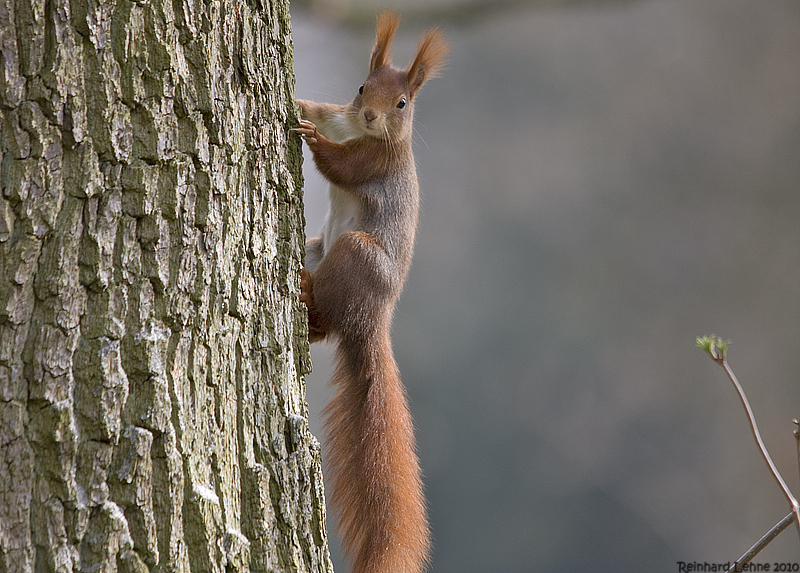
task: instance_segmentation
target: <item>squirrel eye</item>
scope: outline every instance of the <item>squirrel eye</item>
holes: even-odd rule
[[[406,100],[405,98],[401,98],[401,99],[397,105],[396,107],[399,109],[403,109],[404,108],[406,104]]]
[[[363,84],[359,87],[359,91],[358,89],[360,95],[363,95],[364,85]]]

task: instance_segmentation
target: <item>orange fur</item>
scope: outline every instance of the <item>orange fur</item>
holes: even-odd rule
[[[379,68],[390,64],[389,48],[391,41],[399,26],[400,18],[393,12],[384,11],[378,16],[376,28],[376,37],[370,60],[370,72],[374,71]]]
[[[339,202],[325,223],[338,231],[306,241],[308,267],[301,274],[301,299],[308,309],[310,343],[333,336],[337,341],[337,367],[332,381],[337,393],[325,411],[327,441],[326,464],[330,476],[331,504],[338,515],[341,541],[355,573],[421,573],[430,555],[430,535],[412,424],[405,393],[391,349],[390,330],[393,312],[410,266],[419,209],[419,193],[411,142],[414,97],[422,84],[440,69],[448,47],[440,30],[431,30],[421,39],[416,55],[407,71],[391,67],[388,49],[400,19],[392,13],[382,13],[378,19],[375,44],[370,60],[370,73],[353,102],[345,107],[298,100],[305,119],[296,130],[312,150],[317,168],[335,187],[330,200]],[[358,218],[345,208],[356,201]],[[337,144],[324,134],[336,139],[347,133],[349,138]]]
[[[418,572],[423,570],[429,555],[429,534],[419,466],[414,449],[413,427],[404,392],[391,351],[388,332],[378,332],[368,352],[364,353],[354,345],[339,345],[338,350],[338,365],[333,380],[338,392],[326,410],[327,420],[326,427],[331,455],[328,467],[331,479],[333,507],[340,517],[339,526],[346,552],[356,573]]]
[[[446,56],[449,50],[449,46],[445,40],[443,32],[438,27],[428,31],[419,41],[416,55],[406,71],[411,92],[413,97],[424,82],[437,76],[446,62]]]

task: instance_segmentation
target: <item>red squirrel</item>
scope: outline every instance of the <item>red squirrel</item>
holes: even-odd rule
[[[425,569],[430,555],[430,532],[410,413],[391,347],[390,330],[393,312],[411,263],[419,209],[419,191],[412,149],[413,106],[420,87],[440,70],[449,48],[442,32],[434,27],[422,36],[411,64],[404,70],[392,66],[388,49],[400,21],[394,13],[384,12],[378,16],[375,42],[370,59],[369,74],[350,105],[338,105],[298,100],[304,120],[294,130],[307,142],[319,171],[330,182],[330,207],[320,236],[306,241],[306,268],[301,271],[301,301],[307,305],[310,343],[330,337],[337,339],[337,363],[332,381],[337,393],[324,412],[332,507],[339,516],[339,530],[345,555],[352,564],[353,573],[419,573]]]

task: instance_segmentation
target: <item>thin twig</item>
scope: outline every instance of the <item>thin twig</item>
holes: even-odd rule
[[[706,352],[714,361],[722,366],[735,388],[745,409],[753,434],[760,451],[770,470],[790,504],[792,519],[787,524],[794,520],[800,535],[800,505],[789,489],[772,460],[761,437],[752,409],[741,385],[726,360],[727,351],[730,341],[724,341],[714,335],[697,337],[697,346]],[[793,431],[798,444],[798,459],[800,464],[800,422],[792,420],[799,427]],[[775,536],[771,536],[764,544],[765,546]]]
[[[741,386],[723,354],[715,359],[723,368],[731,381],[734,385],[746,412],[751,429],[759,449],[771,472],[790,504],[798,527],[798,532],[800,535],[800,505],[786,484],[777,468],[772,460],[762,439],[751,407],[742,387]]]
[[[793,422],[797,427],[794,429],[793,434],[796,440],[797,447],[798,453],[798,468],[800,471],[800,420],[796,419],[793,419]]]
[[[728,569],[726,573],[743,572],[743,566],[748,563],[766,547],[770,542],[787,528],[796,520],[795,512],[790,512],[779,522],[774,526],[746,552]]]

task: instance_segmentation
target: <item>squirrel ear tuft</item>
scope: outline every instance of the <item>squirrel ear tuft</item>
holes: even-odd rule
[[[377,21],[375,43],[371,54],[370,63],[370,73],[379,68],[390,64],[389,47],[393,37],[397,30],[400,22],[400,17],[395,13],[391,11],[383,11],[378,16]]]
[[[424,82],[436,76],[445,64],[449,46],[442,31],[438,27],[429,30],[423,35],[418,44],[416,56],[406,71],[409,86],[410,96],[413,98]]]

